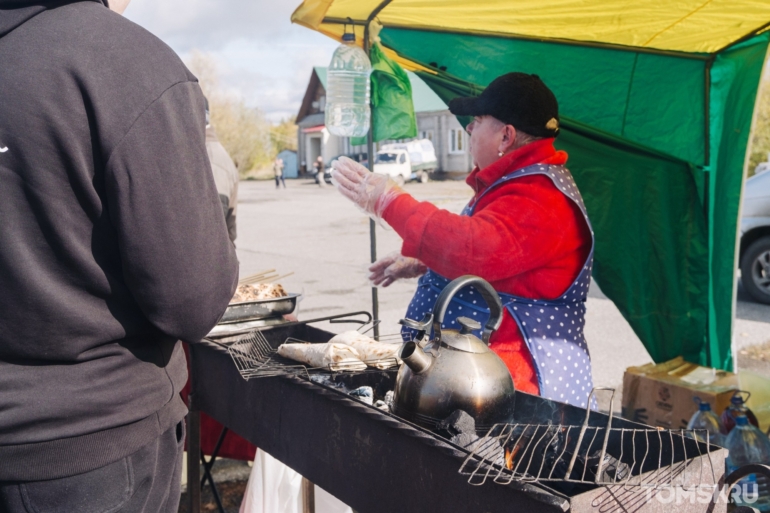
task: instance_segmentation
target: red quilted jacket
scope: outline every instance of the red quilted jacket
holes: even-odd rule
[[[407,194],[401,195],[388,206],[383,217],[403,239],[402,255],[419,259],[436,272],[450,279],[467,274],[477,275],[490,282],[498,292],[536,299],[554,299],[563,294],[577,277],[590,251],[591,234],[579,208],[553,185],[548,176],[536,175],[515,179],[493,189],[481,198],[472,217],[462,216],[443,210],[428,202],[419,202]],[[541,139],[508,154],[483,170],[475,169],[466,180],[478,195],[504,175],[532,164],[566,164],[567,154],[554,148],[552,139]],[[516,389],[535,394],[539,392],[533,361],[514,319],[506,311],[502,326],[492,335],[490,347],[504,360],[512,375]]]

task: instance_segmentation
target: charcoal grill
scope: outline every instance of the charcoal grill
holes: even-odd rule
[[[344,384],[350,389],[368,384],[380,395],[394,387],[396,371],[336,372],[316,368],[312,373],[327,373],[327,384],[319,382],[305,371],[274,372],[259,379],[244,379],[233,361],[231,348],[240,339],[233,337],[220,340],[207,340],[191,347],[192,390],[190,412],[203,411],[354,508],[358,513],[448,511],[521,512],[579,512],[726,511],[724,496],[714,504],[686,502],[675,507],[652,498],[673,487],[691,491],[696,484],[724,486],[726,450],[683,436],[670,438],[677,444],[648,443],[648,453],[660,454],[665,466],[637,454],[636,447],[644,437],[651,437],[657,429],[517,391],[515,418],[522,426],[542,426],[529,440],[551,440],[556,432],[567,428],[572,445],[609,448],[605,451],[614,458],[596,473],[601,479],[574,478],[587,464],[573,463],[573,479],[549,477],[532,469],[547,467],[534,456],[548,454],[536,445],[520,453],[530,467],[492,460],[474,447],[462,448],[418,426],[359,401],[329,384]],[[259,334],[273,350],[289,338],[322,344],[335,335],[303,321],[262,328]],[[481,443],[493,440],[502,448],[512,449],[510,433],[517,434],[515,425],[494,426]],[[635,486],[631,477],[617,470],[625,468],[638,481],[650,481],[650,472],[657,476],[658,487]],[[191,475],[187,482],[196,482],[199,476]],[[198,472],[197,464],[187,469]],[[582,428],[583,441],[577,443]],[[279,367],[286,363],[271,361]]]

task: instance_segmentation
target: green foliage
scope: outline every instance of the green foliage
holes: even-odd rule
[[[297,134],[297,126],[295,123],[295,116],[291,117],[271,126],[270,131],[270,137],[273,150],[275,154],[279,153],[284,150],[297,150],[298,137]]]

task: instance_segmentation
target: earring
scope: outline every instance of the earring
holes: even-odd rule
[[[504,156],[504,152],[500,151],[498,153],[499,158],[500,157]]]

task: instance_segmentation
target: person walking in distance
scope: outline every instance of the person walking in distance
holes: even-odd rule
[[[181,340],[196,344],[218,323],[238,283],[238,261],[227,230],[205,146],[204,100],[197,80],[170,48],[145,30],[120,16],[129,0],[0,0],[0,147],[8,149],[0,154],[0,368],[0,513],[55,512],[171,513],[178,511],[187,408],[178,394],[188,378]]]
[[[323,157],[319,155],[314,163],[315,177],[316,183],[321,187],[325,187],[324,170],[324,164]]]
[[[281,158],[276,158],[273,163],[273,168],[276,185],[276,189],[279,189],[282,182],[284,189],[286,188],[285,180],[283,175],[284,163]]]

